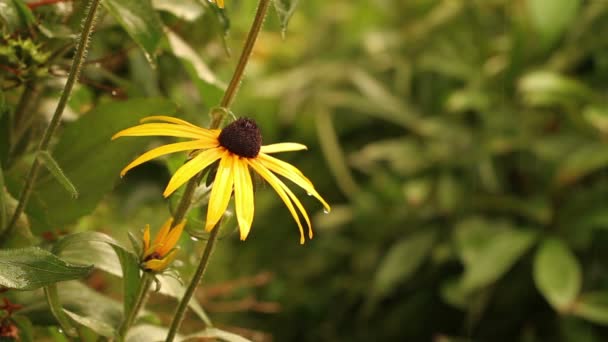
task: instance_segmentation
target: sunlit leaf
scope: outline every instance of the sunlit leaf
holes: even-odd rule
[[[576,315],[592,322],[606,326],[608,323],[608,292],[603,291],[594,292],[582,294],[576,301],[571,311]]]
[[[548,47],[558,39],[569,26],[576,16],[581,4],[581,0],[527,0],[528,10],[532,24],[538,32],[541,38],[544,47]]]

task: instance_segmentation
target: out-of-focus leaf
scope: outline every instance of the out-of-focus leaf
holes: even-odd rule
[[[533,273],[536,286],[541,293],[550,304],[558,311],[564,312],[570,309],[577,297],[581,288],[582,278],[582,272],[579,264],[576,258],[565,244],[561,240],[554,238],[549,238],[544,241],[538,250],[534,260],[534,269]]]
[[[185,291],[184,285],[182,285],[179,281],[172,277],[164,275],[158,275],[157,278],[160,282],[161,286],[160,293],[177,299],[181,299]],[[208,326],[212,326],[211,321],[206,313],[194,297],[189,302],[190,309]]]
[[[606,326],[608,323],[608,292],[603,291],[601,292],[594,292],[583,294],[574,302],[571,312],[576,315],[592,322]]]
[[[563,33],[570,25],[576,16],[581,4],[581,0],[527,0],[528,10],[532,24],[541,37],[543,47],[548,47],[553,43],[560,38]]]
[[[164,35],[160,18],[149,0],[104,0],[102,3],[108,11],[114,18],[129,34],[132,38],[143,50],[149,62],[153,63],[160,44]]]
[[[590,124],[596,129],[603,134],[608,135],[608,107],[604,106],[590,106],[585,108],[582,114],[586,121]]]
[[[82,278],[90,273],[92,266],[72,265],[45,250],[35,247],[28,247],[30,248],[0,250],[0,285],[9,288],[23,290],[33,290],[57,282]]]
[[[222,341],[233,342],[251,342],[250,340],[243,337],[239,335],[229,332],[216,328],[208,328],[204,330],[184,337],[184,341],[197,338],[200,339],[211,339],[215,338]]]
[[[199,0],[173,0],[169,1],[163,0],[152,0],[152,4],[156,9],[168,12],[181,19],[188,21],[193,21],[197,19],[204,13],[204,9]]]
[[[525,101],[531,105],[544,106],[558,105],[572,103],[577,103],[583,101],[587,101],[593,98],[593,92],[589,87],[578,80],[561,75],[551,71],[536,71],[525,75],[521,79],[518,85],[518,89],[522,94]]]
[[[11,32],[22,26],[28,26],[34,23],[35,19],[33,15],[23,0],[0,0],[0,18],[4,23],[7,27],[9,32]]]
[[[608,144],[594,143],[581,146],[566,157],[563,162],[558,168],[556,176],[556,183],[560,186],[571,184],[588,175],[601,169],[608,167]]]
[[[63,311],[72,319],[78,323],[85,326],[89,328],[98,334],[102,336],[109,337],[114,337],[116,331],[110,323],[95,319],[90,317],[82,316],[68,310]]]
[[[67,261],[72,262],[77,262],[91,264],[95,267],[117,276],[122,277],[123,275],[120,261],[112,246],[120,246],[120,244],[112,238],[102,233],[96,232],[81,232],[79,233],[71,234],[64,237],[55,244],[53,251],[58,255]]]
[[[289,22],[295,11],[300,0],[273,0],[275,10],[279,18],[281,25],[281,30],[284,36],[287,29]]]
[[[37,156],[45,167],[64,188],[68,192],[72,195],[73,199],[78,197],[78,192],[76,188],[68,178],[63,171],[59,165],[49,152],[45,151],[40,151]]]
[[[168,332],[167,328],[158,326],[150,325],[139,325],[130,329],[127,335],[126,340],[128,342],[153,342],[164,341],[166,337]],[[177,334],[174,341],[183,341],[184,339],[181,335]]]
[[[11,315],[11,321],[15,323],[15,324],[19,330],[19,341],[24,342],[34,342],[34,328],[32,323],[26,316],[20,315]]]
[[[391,292],[394,288],[413,274],[424,261],[431,250],[435,240],[435,230],[422,230],[395,243],[389,250],[381,262],[372,284],[371,295],[375,297],[382,297]]]
[[[163,99],[149,98],[151,99],[139,99],[100,105],[70,125],[63,131],[60,139],[53,153],[67,176],[80,191],[78,200],[74,199],[48,174],[40,176],[26,211],[38,233],[56,227],[60,227],[73,222],[80,217],[91,212],[119,178],[119,171],[130,162],[135,155],[141,151],[147,142],[146,138],[122,138],[112,142],[111,137],[120,130],[134,125],[145,116],[162,114],[169,115],[175,111],[174,105]],[[19,193],[16,188],[12,193]]]
[[[123,275],[123,294],[124,314],[130,312],[137,298],[139,286],[141,280],[138,256],[116,245],[111,245],[120,261]]]
[[[458,251],[465,266],[465,272],[462,279],[462,288],[469,291],[489,285],[505,274],[533,244],[536,239],[536,234],[533,230],[516,229],[503,222],[493,222],[477,219],[469,219],[459,224],[456,229],[456,239]]]
[[[220,100],[225,86],[215,75],[206,64],[192,48],[175,33],[167,29],[166,32],[171,50],[174,55],[179,58],[182,64],[197,87],[204,103],[210,107],[216,105]]]

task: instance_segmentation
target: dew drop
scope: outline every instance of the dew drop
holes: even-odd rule
[[[308,192],[307,193],[308,196],[313,196],[312,193]]]
[[[323,210],[324,215],[325,214],[329,214],[329,210],[325,208]]]
[[[64,332],[62,328],[57,328],[58,332],[61,334],[65,333]]]
[[[193,241],[199,241],[199,239],[193,236],[192,236],[189,238]]]
[[[117,91],[116,90],[112,90],[111,93],[112,96],[116,96],[117,95]]]

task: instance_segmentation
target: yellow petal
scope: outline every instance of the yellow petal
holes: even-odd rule
[[[328,213],[331,209],[329,205],[318,193],[315,189],[311,181],[307,178],[296,168],[290,164],[268,155],[260,153],[257,158],[262,164],[270,170],[290,180],[305,190],[309,194],[318,199],[323,205]]]
[[[169,219],[165,221],[165,222],[157,234],[153,242],[153,246],[154,245],[162,246],[165,242],[168,233],[171,227],[173,220],[173,218],[169,218]],[[158,253],[158,249],[157,247],[157,251]]]
[[[166,237],[163,244],[157,251],[161,256],[163,256],[173,249],[181,236],[183,230],[186,223],[187,222],[183,221],[181,223],[171,229]]]
[[[143,252],[145,255],[145,252],[149,249],[150,245],[150,225],[148,224],[146,224],[143,235]]]
[[[161,259],[152,259],[145,262],[145,266],[144,266],[146,270],[150,270],[158,272],[162,271],[168,267],[173,261],[176,258],[177,254],[177,249],[173,249],[167,256]]]
[[[309,217],[305,209],[299,200],[291,190],[282,182],[280,184],[281,186],[291,199],[294,202],[304,218],[307,224],[308,228],[308,234],[310,239],[314,238],[313,237],[313,235],[312,226]]]
[[[179,168],[174,174],[170,180],[163,194],[166,198],[182,185],[194,176],[219,158],[223,151],[217,148],[202,151],[202,152]]]
[[[306,146],[298,143],[292,143],[286,142],[288,143],[280,143],[261,146],[260,152],[265,153],[274,153],[291,151],[306,150],[307,148]]]
[[[224,0],[215,0],[215,1],[217,4],[219,8],[224,8]]]
[[[236,157],[232,155],[232,153],[225,151],[222,155],[217,171],[210,195],[205,229],[209,231],[214,228],[214,227],[223,215],[228,205],[232,192],[234,173],[234,162]]]
[[[246,159],[235,159],[234,168],[234,193],[236,214],[239,227],[241,240],[245,240],[250,230],[254,215],[254,202],[253,187],[251,177]]]
[[[282,181],[277,177],[273,174],[256,159],[248,159],[249,165],[269,183],[277,193],[283,201],[288,208],[292,215],[298,225],[301,237],[300,240],[300,244],[303,244],[305,241],[304,231],[301,222],[297,213],[287,194],[286,194],[282,185]]]
[[[112,138],[112,140],[120,137],[129,136],[166,136],[197,139],[212,138],[214,137],[213,132],[206,132],[199,129],[187,126],[168,123],[147,123],[128,128],[117,133]]]
[[[137,166],[160,156],[177,152],[191,150],[208,149],[217,146],[217,140],[206,138],[206,139],[168,144],[153,149],[141,155],[123,169],[120,174],[122,178],[128,171]]]
[[[195,125],[187,121],[177,118],[169,116],[162,116],[158,115],[160,116],[149,116],[142,119],[139,121],[142,123],[153,121],[158,121],[171,123],[183,125],[193,127],[199,129],[205,129],[203,128]]]

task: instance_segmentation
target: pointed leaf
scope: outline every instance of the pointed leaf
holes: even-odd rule
[[[20,249],[0,250],[0,285],[9,288],[24,290],[33,290],[51,284],[62,281],[82,278],[90,273],[92,266],[88,266],[74,265],[70,264],[51,253],[38,247],[29,247]]]
[[[71,194],[73,198],[78,198],[78,192],[76,188],[68,178],[63,171],[59,165],[52,156],[51,154],[46,151],[40,151],[38,154],[38,158],[51,174],[64,188],[67,192]]]
[[[550,238],[545,240],[538,250],[535,257],[533,274],[535,283],[537,288],[549,303],[557,310],[561,312],[567,311],[575,301],[581,289],[582,277],[582,273],[581,268],[576,258],[564,242],[555,238]]]
[[[118,246],[112,245],[112,246],[120,261],[123,277],[123,292],[124,314],[130,312],[137,298],[139,286],[141,280],[138,256]]]

